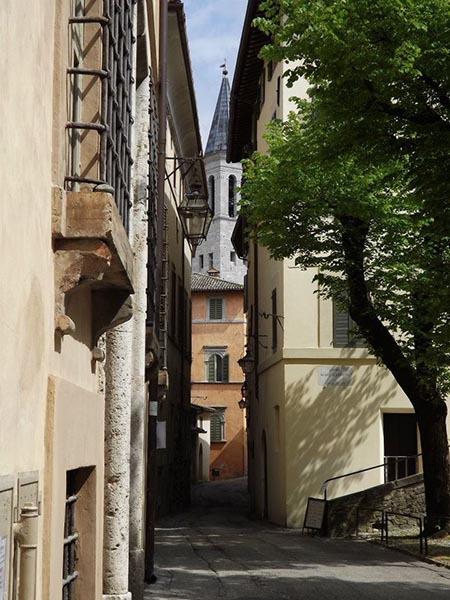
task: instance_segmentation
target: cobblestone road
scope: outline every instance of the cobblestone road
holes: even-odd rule
[[[226,482],[213,482],[196,486],[194,493],[195,503],[190,511],[159,521],[156,541],[156,566],[157,583],[147,588],[147,600],[298,600],[448,600],[450,596],[450,570],[424,563],[392,550],[363,541],[343,540],[330,540],[318,537],[302,536],[300,532],[278,528],[262,522],[248,519],[245,479]]]

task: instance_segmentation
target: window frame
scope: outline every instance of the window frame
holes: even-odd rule
[[[226,306],[225,302],[225,298],[220,296],[212,296],[207,299],[207,321],[218,322],[224,321],[226,312],[225,311]],[[211,316],[212,308],[212,304],[217,301],[221,301],[221,314],[220,318],[215,318]]]
[[[220,406],[213,406],[210,408],[214,408],[216,412],[211,415],[210,422],[210,443],[222,443],[226,442],[226,418],[225,420],[226,407]],[[215,435],[213,436],[216,430],[213,420],[218,420],[218,428],[220,432],[218,436]]]

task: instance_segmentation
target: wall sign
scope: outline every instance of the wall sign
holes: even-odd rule
[[[320,499],[309,497],[305,515],[303,529],[309,529],[322,530],[325,512],[326,502],[324,499]]]
[[[348,386],[352,385],[353,367],[345,366],[332,365],[330,366],[322,366],[317,368],[318,378],[318,386]]]

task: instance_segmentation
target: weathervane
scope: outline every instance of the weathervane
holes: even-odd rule
[[[224,76],[228,75],[227,65],[227,61],[225,57],[224,62],[220,67],[222,69],[223,69],[222,73]]]

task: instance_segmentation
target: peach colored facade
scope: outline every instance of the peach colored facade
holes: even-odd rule
[[[225,409],[224,414],[224,432],[223,441],[211,442],[209,479],[224,479],[245,476],[247,469],[245,411],[239,408],[238,402],[241,398],[241,387],[243,383],[242,372],[237,363],[243,352],[245,336],[245,320],[243,310],[243,289],[233,291],[192,291],[192,355],[191,400],[200,405]],[[228,382],[208,382],[208,351],[215,348],[221,348],[229,357]],[[210,320],[208,314],[209,298],[223,298],[224,311],[222,320]],[[219,469],[219,474],[213,475],[212,469]]]

